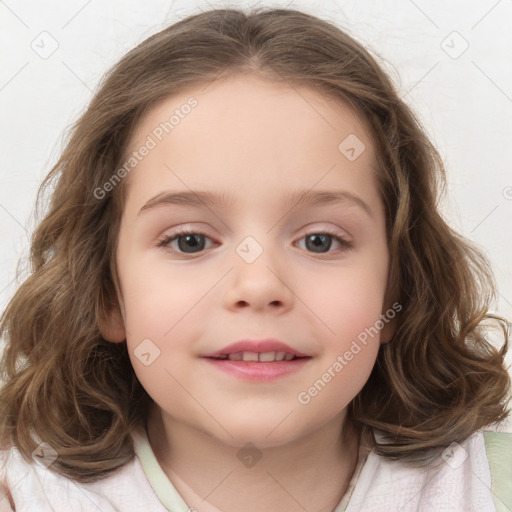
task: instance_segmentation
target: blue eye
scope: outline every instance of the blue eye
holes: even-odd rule
[[[321,254],[329,252],[332,246],[333,240],[337,241],[340,245],[342,249],[348,249],[352,247],[351,243],[340,235],[328,232],[313,232],[301,238],[306,240],[306,248],[312,252]],[[336,250],[330,252],[335,252],[341,248]]]
[[[168,251],[180,254],[197,254],[205,250],[206,240],[211,240],[206,234],[189,228],[181,228],[174,233],[163,237],[158,243],[158,247],[162,247]],[[319,254],[330,253],[336,253],[342,251],[346,251],[352,248],[352,243],[348,240],[339,232],[320,231],[307,234],[298,240],[306,240],[305,247],[308,251]],[[336,249],[331,250],[333,244],[333,240],[341,246]],[[177,248],[171,246],[177,241]]]

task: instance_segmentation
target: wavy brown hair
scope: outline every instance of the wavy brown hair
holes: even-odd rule
[[[49,209],[33,234],[30,254],[31,274],[18,288],[2,316],[0,331],[6,343],[0,370],[5,383],[0,392],[0,439],[4,445],[15,445],[28,460],[39,439],[49,443],[59,454],[51,469],[81,482],[99,480],[133,458],[131,430],[145,419],[150,399],[132,370],[125,343],[110,343],[102,337],[99,327],[120,300],[114,255],[124,198],[125,180],[99,200],[94,193],[113,177],[136,125],[148,108],[167,97],[233,73],[255,73],[270,80],[308,86],[335,100],[345,101],[364,119],[376,149],[379,187],[385,206],[390,259],[387,301],[398,300],[402,307],[391,342],[382,345],[369,380],[349,405],[348,418],[364,432],[380,431],[388,436],[383,444],[373,435],[376,453],[420,465],[431,464],[441,449],[454,441],[461,441],[477,430],[506,418],[510,382],[504,363],[509,333],[507,321],[488,312],[496,293],[492,273],[481,252],[447,225],[436,208],[445,181],[442,160],[421,127],[373,56],[349,35],[328,21],[292,9],[216,9],[191,16],[144,40],[108,72],[86,110],[70,131],[63,154],[42,183],[37,200],[40,205],[44,192],[52,188]],[[488,340],[485,324],[491,320],[503,329],[504,343],[499,351]]]

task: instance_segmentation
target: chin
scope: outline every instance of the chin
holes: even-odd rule
[[[269,448],[283,445],[293,441],[301,436],[301,432],[297,428],[297,424],[293,425],[292,431],[289,424],[287,429],[281,422],[283,421],[283,416],[273,421],[258,422],[246,417],[237,422],[228,422],[222,423],[229,434],[222,429],[215,429],[216,435],[214,435],[227,445],[235,447],[244,447],[248,442],[256,445],[260,448]]]

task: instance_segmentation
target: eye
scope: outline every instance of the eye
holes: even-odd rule
[[[312,252],[321,254],[329,252],[334,253],[345,250],[345,251],[352,248],[352,243],[339,232],[321,231],[317,232],[312,232],[307,234],[299,240],[305,239],[305,247]],[[334,239],[338,243],[340,247],[330,252],[332,245]]]
[[[166,236],[159,240],[158,247],[163,247],[173,252],[188,254],[195,254],[204,250],[205,248],[205,239],[210,240],[208,236],[204,233],[184,227],[186,228],[180,228],[174,233]],[[178,251],[172,246],[173,242],[177,242]]]
[[[205,250],[206,240],[211,240],[205,233],[194,230],[188,227],[182,227],[170,235],[166,235],[158,241],[158,247],[162,247],[172,252],[180,254],[196,254]],[[346,251],[352,248],[352,243],[343,236],[340,232],[320,231],[308,233],[298,240],[305,240],[305,246],[306,250],[319,254],[327,253],[329,252],[334,253],[345,250]],[[340,245],[337,249],[331,251],[333,240]],[[177,246],[173,246],[177,241]]]

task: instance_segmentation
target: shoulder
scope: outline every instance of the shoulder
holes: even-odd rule
[[[15,447],[0,451],[0,491],[0,512],[15,510],[45,512],[67,512],[71,510],[78,512],[87,512],[91,511],[113,512],[121,510],[131,512],[147,509],[157,512],[166,512],[154,494],[137,457],[135,457],[113,474],[91,483],[80,483],[52,471],[50,460],[26,461]]]
[[[360,510],[386,512],[393,512],[399,509],[403,512],[441,510],[463,510],[467,512],[496,512],[491,487],[491,477],[483,432],[477,432],[460,443],[453,443],[442,452],[433,466],[423,468],[413,467],[401,461],[393,461],[380,456],[372,451],[369,455],[356,483],[354,491],[346,511],[351,512]]]

